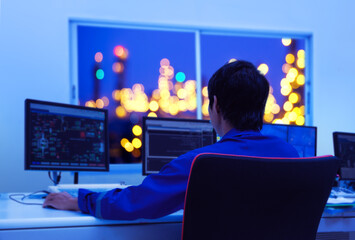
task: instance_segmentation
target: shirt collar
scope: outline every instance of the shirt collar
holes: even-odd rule
[[[244,130],[244,131],[233,128],[224,135],[220,140],[220,142],[225,140],[233,138],[233,139],[237,137],[250,136],[260,136],[261,134],[259,130]]]

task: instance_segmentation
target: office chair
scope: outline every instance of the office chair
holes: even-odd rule
[[[282,239],[293,239],[302,240],[315,239],[320,219],[331,190],[339,165],[339,161],[336,157],[328,156],[305,158],[268,158],[213,154],[200,154],[195,159],[192,165],[185,200],[182,240],[195,239],[224,239],[269,239],[273,240]]]

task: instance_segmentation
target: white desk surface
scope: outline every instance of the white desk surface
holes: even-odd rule
[[[137,224],[172,223],[182,223],[183,214],[182,210],[164,217],[157,219],[142,219],[125,221],[119,220],[107,220],[99,219],[89,215],[73,211],[63,211],[47,208],[43,208],[39,205],[24,205],[9,199],[7,193],[0,193],[0,230],[2,230],[36,228],[67,227],[84,226],[117,225]],[[26,202],[35,202],[40,203],[45,200],[39,199],[26,199]]]
[[[0,230],[11,230],[22,229],[45,228],[71,227],[88,226],[106,226],[150,224],[169,223],[182,223],[183,214],[182,210],[164,217],[157,219],[142,219],[126,221],[118,220],[107,220],[99,219],[89,215],[71,211],[61,211],[53,209],[43,208],[39,205],[23,205],[9,199],[7,193],[0,193]],[[355,231],[355,208],[350,209],[326,209],[320,222],[318,232]],[[38,199],[27,199],[26,202],[36,202],[40,203],[44,200]]]

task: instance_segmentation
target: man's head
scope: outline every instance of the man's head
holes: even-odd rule
[[[269,84],[265,77],[257,70],[253,64],[245,61],[237,61],[226,64],[216,71],[209,81],[208,86],[208,91],[210,104],[209,106],[211,111],[216,99],[216,105],[218,113],[227,122],[233,127],[239,130],[259,130],[262,128],[264,111],[269,92]]]

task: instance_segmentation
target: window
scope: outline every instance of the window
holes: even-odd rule
[[[242,34],[235,31],[213,30],[190,28],[176,28],[122,25],[107,23],[92,23],[73,20],[70,24],[71,34],[71,79],[73,87],[72,103],[93,107],[109,109],[110,150],[110,163],[122,163],[139,162],[141,158],[141,118],[147,116],[208,119],[208,108],[207,85],[209,79],[218,68],[227,62],[242,59],[252,62],[269,80],[271,87],[264,118],[265,122],[303,125],[310,122],[309,114],[305,114],[310,105],[306,84],[310,82],[305,70],[310,71],[306,66],[305,49],[310,39],[310,35],[254,34]]]
[[[208,80],[217,69],[225,63],[239,59],[247,60],[253,63],[267,78],[270,83],[270,92],[264,115],[264,121],[268,123],[275,123],[305,125],[305,103],[304,99],[305,71],[305,39],[287,39],[259,37],[234,36],[209,33],[205,34],[201,33],[201,57],[202,79],[202,91],[203,95],[202,112],[204,118],[208,119],[208,105],[207,88]]]

